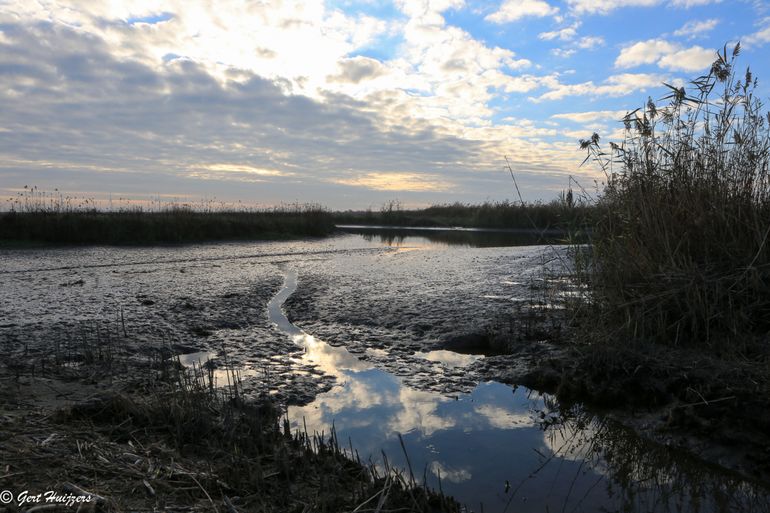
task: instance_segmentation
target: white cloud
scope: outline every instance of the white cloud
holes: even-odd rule
[[[505,0],[497,11],[485,17],[485,20],[499,24],[513,22],[526,17],[543,17],[556,15],[559,10],[542,0]]]
[[[616,9],[627,7],[650,7],[664,4],[684,8],[720,2],[722,0],[622,0],[566,0],[571,9],[578,14],[586,13],[589,14],[607,14]]]
[[[674,6],[688,8],[696,6],[706,5],[715,3],[719,3],[723,0],[673,0],[672,3]]]
[[[659,4],[661,0],[566,0],[571,9],[577,13],[600,14],[606,14],[617,8],[636,6],[642,6],[647,7]]]
[[[627,111],[623,110],[619,110],[615,111],[611,110],[605,110],[601,111],[589,111],[583,112],[561,113],[550,116],[555,119],[563,119],[579,123],[588,123],[597,121],[614,120],[621,120],[626,115]]]
[[[673,35],[680,37],[689,37],[691,38],[710,31],[714,29],[719,23],[719,19],[710,19],[701,21],[695,20],[687,21],[679,30],[674,31]]]
[[[448,191],[455,187],[440,176],[423,174],[412,172],[391,172],[371,172],[360,176],[332,179],[331,182],[340,184],[366,188],[381,191]]]
[[[547,32],[543,32],[538,35],[538,38],[542,40],[551,40],[558,39],[563,41],[567,41],[573,39],[577,34],[577,30],[581,24],[578,22],[576,22],[571,25],[557,30]]]
[[[664,81],[665,77],[657,74],[635,74],[628,73],[611,76],[601,84],[596,84],[592,81],[575,84],[559,84],[547,92],[532,100],[536,102],[547,100],[560,100],[570,96],[584,96],[591,95],[596,97],[607,96],[623,96],[630,93],[658,86]]]
[[[653,39],[636,43],[622,49],[615,61],[615,66],[619,68],[629,68],[647,64],[655,64],[660,67],[671,70],[696,71],[707,68],[713,63],[715,56],[714,51],[697,46],[685,48],[678,44],[660,39]]]
[[[557,132],[518,120],[515,125],[493,125],[493,100],[503,94],[530,93],[560,86],[556,75],[520,71],[536,65],[508,49],[488,46],[464,30],[446,24],[441,14],[446,6],[462,6],[461,2],[427,3],[419,10],[411,2],[396,23],[329,10],[319,3],[253,4],[225,0],[212,9],[209,3],[168,2],[169,20],[161,22],[132,23],[109,17],[149,17],[157,4],[113,10],[113,3],[90,3],[80,11],[49,4],[22,2],[12,8],[22,20],[0,13],[2,58],[14,73],[0,74],[1,173],[9,183],[36,172],[41,186],[56,187],[64,172],[115,191],[105,171],[134,187],[150,187],[161,193],[234,192],[224,181],[259,182],[259,201],[305,197],[328,202],[334,190],[357,196],[365,191],[417,191],[438,201],[449,193],[482,200],[498,187],[499,164],[507,153],[516,172],[550,189],[580,162],[574,149],[548,142]],[[390,58],[352,57],[381,37],[395,37],[398,41]]]
[[[761,46],[766,43],[770,42],[770,17],[769,17],[762,20],[761,25],[764,26],[757,31],[744,37],[741,42],[748,46]]]
[[[656,39],[636,43],[622,49],[615,62],[615,66],[621,68],[626,68],[638,66],[644,64],[653,64],[659,60],[662,56],[673,52],[677,50],[678,46],[665,40]]]
[[[715,51],[696,46],[691,48],[680,50],[664,56],[658,61],[658,65],[663,68],[671,70],[677,70],[690,72],[694,72],[709,68],[715,59]]]
[[[577,43],[577,46],[582,49],[594,49],[598,47],[603,46],[605,42],[604,38],[600,36],[586,36],[579,39]]]
[[[566,48],[568,49],[560,48],[551,49],[551,53],[557,57],[562,58],[568,58],[574,55],[578,51],[573,48]]]

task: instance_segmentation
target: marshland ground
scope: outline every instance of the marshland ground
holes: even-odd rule
[[[351,511],[386,488],[396,505],[428,511],[455,508],[448,499],[415,497],[341,457],[352,453],[384,475],[382,449],[408,485],[410,465],[417,481],[456,497],[470,510],[511,511],[544,511],[546,507],[617,508],[630,501],[638,511],[650,507],[673,510],[683,501],[689,511],[761,511],[767,496],[761,467],[734,450],[763,454],[744,440],[729,447],[669,418],[685,401],[673,394],[664,401],[637,387],[671,385],[646,368],[594,382],[569,341],[566,303],[579,289],[561,276],[569,246],[549,244],[522,245],[516,235],[504,246],[498,233],[447,232],[403,232],[362,230],[320,239],[157,246],[79,246],[3,250],[5,297],[0,328],[5,354],[3,369],[3,459],[8,467],[2,486],[40,490],[69,483],[105,498],[105,510],[150,510],[161,505],[200,510],[226,509],[225,496],[237,511],[301,510],[310,503],[318,510]],[[605,412],[556,402],[567,382],[587,386],[579,401],[599,392],[610,395],[616,416],[660,442],[654,444],[613,422]],[[314,460],[307,445],[316,431],[327,436],[333,424],[339,447]],[[260,454],[260,467],[242,470],[234,454]],[[259,447],[245,447],[240,430],[261,433]],[[293,442],[281,434],[286,413],[290,431],[309,438]],[[327,493],[318,475],[334,475],[338,486]],[[729,401],[687,407],[713,411]],[[673,360],[657,358],[649,360],[668,370]],[[288,408],[278,414],[262,400]],[[295,328],[312,337],[297,340]],[[272,300],[283,290],[284,304]],[[716,460],[732,470],[711,467]],[[297,498],[285,503],[288,489]]]
[[[625,117],[626,141],[604,149],[597,134],[580,143],[588,158],[605,172],[606,182],[596,198],[583,189],[568,191],[552,204],[446,205],[411,213],[390,202],[377,212],[331,214],[320,209],[295,207],[277,212],[199,213],[186,207],[151,213],[72,211],[63,199],[28,190],[18,198],[19,210],[0,216],[0,233],[15,244],[35,242],[126,243],[188,242],[242,229],[251,239],[332,234],[334,224],[379,225],[319,239],[179,245],[42,247],[2,249],[4,282],[0,341],[4,350],[1,487],[62,490],[92,499],[102,510],[353,511],[413,510],[518,511],[769,511],[770,434],[770,246],[770,118],[752,94],[755,81],[734,71],[738,48],[722,52],[709,73],[683,88],[672,87],[664,105],[649,104]],[[424,224],[505,227],[509,232],[414,230]]]

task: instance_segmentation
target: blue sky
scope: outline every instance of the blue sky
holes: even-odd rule
[[[662,81],[679,85],[708,71],[716,49],[742,41],[739,67],[751,66],[760,81],[759,96],[769,99],[770,2],[755,0],[482,0],[244,2],[144,1],[32,2],[5,0],[0,6],[0,192],[5,199],[28,184],[99,199],[110,197],[196,199],[216,197],[222,201],[266,205],[297,201],[321,203],[333,208],[367,208],[396,198],[406,205],[512,199],[514,191],[503,165],[507,156],[526,199],[549,201],[574,178],[589,188],[602,178],[592,166],[581,166],[577,140],[597,131],[605,141],[622,137],[621,115],[665,94]]]

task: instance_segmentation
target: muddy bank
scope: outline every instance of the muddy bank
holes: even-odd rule
[[[704,354],[690,350],[657,347],[645,348],[580,347],[565,346],[523,370],[503,368],[491,369],[490,377],[504,382],[520,384],[555,394],[563,404],[583,403],[616,419],[648,438],[667,446],[683,449],[707,461],[737,472],[750,479],[770,484],[770,381],[766,356],[750,360]]]
[[[455,501],[414,484],[402,474],[385,472],[351,460],[335,439],[292,433],[281,423],[281,412],[272,401],[243,401],[239,387],[220,389],[208,387],[205,374],[192,375],[167,360],[144,364],[137,362],[120,372],[106,370],[105,360],[72,367],[49,368],[44,376],[11,378],[1,375],[0,459],[3,463],[0,489],[4,490],[0,512],[65,511],[85,510],[95,512],[144,511],[261,511],[268,512],[349,511],[363,508],[373,496],[381,508],[417,511],[460,511]],[[44,502],[51,493],[61,499]],[[43,502],[35,502],[36,495],[44,494]]]
[[[432,266],[431,255],[411,253],[423,262],[413,262],[406,254],[377,266],[376,270],[349,265],[343,269],[325,268],[322,275],[307,265],[297,292],[287,301],[286,308],[291,321],[333,344],[341,345],[415,386],[449,394],[469,392],[475,383],[489,380],[523,386],[555,394],[564,404],[584,403],[603,415],[612,416],[650,440],[689,451],[703,460],[740,473],[749,479],[770,483],[770,412],[767,356],[755,355],[750,359],[712,357],[683,350],[673,351],[661,348],[638,349],[588,348],[572,343],[560,301],[572,291],[557,279],[550,283],[532,270],[534,258],[517,277],[500,272],[502,262],[489,262],[485,271],[501,282],[516,283],[518,301],[478,300],[483,296],[507,297],[501,286],[486,282],[460,283],[456,290],[444,289],[436,278],[429,285],[418,271],[406,279],[396,265]],[[437,376],[447,364],[429,353],[443,350],[487,356],[468,362],[460,369],[452,369],[462,381],[443,375],[438,383],[421,376]],[[434,360],[436,371],[422,372],[426,358]],[[516,265],[508,261],[506,272]]]
[[[494,347],[499,339],[494,333],[508,329],[509,317],[503,315],[512,310],[531,320],[532,306],[545,304],[544,265],[557,265],[551,253],[562,249],[539,246],[516,248],[513,252],[508,248],[487,248],[482,252],[474,248],[453,247],[448,251],[435,250],[435,243],[424,245],[418,240],[409,241],[387,253],[328,261],[322,264],[306,263],[299,268],[299,289],[284,303],[287,316],[294,324],[332,345],[343,346],[349,351],[417,387],[452,394],[469,392],[485,375],[484,367],[473,363],[457,368],[425,355],[434,351],[447,350],[469,354],[493,354],[508,350]],[[483,347],[458,347],[463,336],[481,338]],[[522,325],[530,339],[540,335]]]
[[[71,403],[86,399],[62,383],[82,383],[81,391],[109,386],[132,369],[146,369],[151,375],[164,365],[198,367],[203,376],[220,384],[241,379],[241,395],[250,400],[269,398],[281,404],[303,405],[308,424],[328,431],[335,414],[347,415],[354,426],[374,425],[387,436],[404,432],[407,444],[435,436],[436,446],[419,448],[429,471],[454,478],[460,490],[471,475],[490,475],[497,484],[508,468],[485,474],[471,471],[455,448],[468,446],[463,421],[478,432],[482,447],[494,430],[503,445],[530,455],[558,454],[527,414],[510,405],[524,395],[500,383],[520,384],[561,394],[563,398],[611,406],[651,432],[650,421],[680,396],[661,396],[660,403],[629,402],[630,393],[645,389],[637,378],[647,376],[654,385],[658,375],[628,357],[617,359],[572,351],[557,328],[562,324],[560,302],[571,291],[542,268],[559,262],[554,248],[492,248],[448,247],[411,237],[397,244],[348,236],[325,241],[124,250],[100,248],[35,252],[35,266],[17,254],[8,255],[6,296],[11,300],[1,304],[0,345],[11,357],[0,366],[0,377],[20,390],[17,414],[28,415],[51,389]],[[266,306],[290,275],[296,275],[299,283],[283,308],[294,325],[285,330]],[[520,466],[524,480],[539,463],[514,455]],[[94,363],[108,375],[73,378]],[[578,468],[581,464],[565,456],[559,467]],[[545,413],[546,426],[559,426],[553,413]],[[671,421],[658,431],[668,436],[677,423]],[[591,471],[604,480],[601,458]],[[434,454],[439,441],[446,448],[440,462]],[[484,492],[498,498],[501,489],[491,485]],[[616,372],[600,363],[622,361]],[[701,394],[715,392],[682,381]],[[582,381],[591,385],[581,392],[576,386]],[[60,373],[57,382],[49,381],[52,372]],[[302,333],[302,346],[292,337]],[[361,417],[366,409],[375,420]],[[718,471],[709,479],[720,482]],[[146,398],[146,387],[136,393]],[[497,466],[507,465],[491,456]],[[731,400],[714,402],[721,407]]]

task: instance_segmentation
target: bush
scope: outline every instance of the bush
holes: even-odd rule
[[[590,263],[583,269],[591,291],[588,314],[611,340],[657,341],[675,345],[689,343],[715,346],[720,340],[736,342],[767,334],[770,324],[770,249],[767,242],[770,229],[770,183],[767,176],[770,163],[770,114],[763,114],[761,102],[753,95],[758,83],[749,69],[740,78],[735,71],[735,61],[741,49],[739,44],[731,51],[717,52],[717,58],[708,74],[691,81],[687,89],[666,84],[671,93],[662,99],[669,104],[660,108],[650,99],[645,107],[625,115],[625,139],[621,145],[611,144],[609,152],[602,151],[597,133],[580,143],[590,159],[599,163],[607,176],[606,188],[599,202]]]

